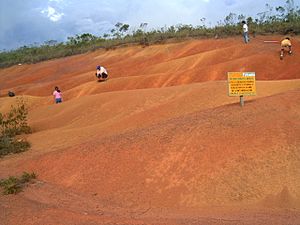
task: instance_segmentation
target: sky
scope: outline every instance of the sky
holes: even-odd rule
[[[194,26],[203,25],[202,18],[205,18],[205,26],[211,26],[216,25],[218,21],[222,21],[230,12],[247,16],[257,17],[257,14],[266,10],[265,5],[276,6],[285,5],[285,0],[177,0],[0,0],[0,51],[5,51],[21,47],[45,43],[46,41],[55,40],[59,42],[66,42],[67,38],[78,34],[89,33],[97,36],[101,36],[106,33],[109,34],[114,25],[119,22],[130,25],[131,32],[139,28],[140,23],[147,23],[146,30],[157,29],[162,27],[181,24],[190,24]],[[296,4],[300,0],[295,0]]]

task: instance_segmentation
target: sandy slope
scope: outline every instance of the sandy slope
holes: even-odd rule
[[[0,220],[5,224],[300,224],[300,72],[299,56],[300,48],[299,36],[294,38],[294,56],[287,56],[282,62],[278,58],[278,46],[273,44],[263,44],[262,39],[279,39],[279,37],[258,37],[245,46],[238,38],[219,40],[198,40],[145,47],[136,46],[109,51],[102,51],[40,63],[35,65],[23,65],[0,70],[0,94],[4,95],[9,90],[13,90],[19,95],[24,95],[29,107],[29,122],[35,132],[27,137],[32,145],[31,150],[22,154],[8,156],[0,160],[0,177],[19,174],[23,171],[34,171],[39,175],[39,181],[17,196],[0,196]],[[246,107],[240,108],[237,98],[227,97],[226,75],[227,71],[256,71],[258,96],[246,98]],[[95,83],[94,66],[100,63],[108,68],[111,78],[105,83]],[[59,85],[63,92],[65,103],[55,106],[50,95],[54,85]],[[5,113],[16,98],[1,97],[0,102],[0,111]]]

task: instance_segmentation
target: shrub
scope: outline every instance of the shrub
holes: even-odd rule
[[[7,136],[4,136],[0,137],[0,157],[4,156],[4,155],[20,153],[26,151],[30,146],[30,145],[27,141],[22,139],[16,140],[13,138]]]
[[[28,110],[25,103],[23,99],[17,99],[17,106],[11,106],[11,110],[5,114],[0,113],[0,157],[12,153],[17,153],[25,151],[31,146],[27,141],[22,138],[16,138],[16,135],[31,133],[31,129],[28,125],[27,120]]]
[[[35,173],[31,173],[23,172],[22,176],[20,178],[14,177],[12,176],[6,179],[1,179],[0,182],[0,188],[1,186],[3,190],[3,194],[7,195],[10,194],[16,194],[20,192],[26,185],[34,179],[36,178],[36,174]]]

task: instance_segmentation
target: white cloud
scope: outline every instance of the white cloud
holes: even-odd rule
[[[60,3],[64,1],[65,0],[49,0],[49,2],[53,2]]]
[[[61,19],[64,14],[65,13],[60,13],[56,11],[53,7],[49,6],[48,7],[48,8],[44,10],[41,11],[42,14],[47,14],[47,16],[51,21],[56,22],[60,20],[61,20]]]

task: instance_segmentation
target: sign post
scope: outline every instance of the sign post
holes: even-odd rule
[[[242,96],[240,96],[240,104],[243,108],[244,104],[244,97]]]
[[[256,93],[255,72],[228,72],[228,95],[231,96],[239,96],[240,98],[240,104],[243,108],[244,104],[244,96],[252,96],[256,95]]]

